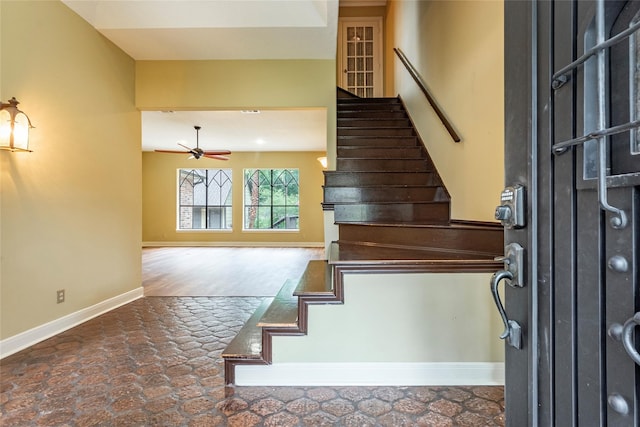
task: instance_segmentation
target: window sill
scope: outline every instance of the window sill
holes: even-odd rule
[[[253,233],[299,233],[301,229],[243,229],[242,232]]]
[[[177,234],[178,233],[232,233],[234,229],[176,229]]]

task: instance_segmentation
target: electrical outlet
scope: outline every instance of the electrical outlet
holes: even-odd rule
[[[57,303],[63,303],[65,300],[65,290],[63,289],[57,291]]]

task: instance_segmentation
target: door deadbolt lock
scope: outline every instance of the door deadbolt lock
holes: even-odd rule
[[[525,214],[525,187],[521,185],[517,184],[516,185],[507,187],[501,192],[501,205],[496,208],[495,213],[495,219],[500,220],[502,224],[505,228],[521,228],[526,225]]]

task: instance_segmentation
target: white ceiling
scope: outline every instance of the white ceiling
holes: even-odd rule
[[[335,59],[336,51],[338,0],[68,0],[62,1],[135,60],[215,60],[238,59]],[[173,113],[142,112],[142,150],[165,149],[177,149],[177,141],[185,141],[195,146],[195,125],[201,125],[200,144],[203,149],[229,149],[233,151],[324,151],[326,142],[326,110],[300,110],[288,111],[276,110],[254,115],[243,115],[236,111],[177,111]],[[260,146],[254,142],[260,137],[266,142]]]
[[[303,110],[255,110],[251,112],[233,111],[181,111],[169,112],[147,111],[142,112],[142,151],[150,151],[157,149],[181,150],[177,142],[192,147],[196,147],[196,136],[195,125],[201,126],[199,133],[199,146],[205,150],[258,151],[326,151],[326,109],[307,109]]]

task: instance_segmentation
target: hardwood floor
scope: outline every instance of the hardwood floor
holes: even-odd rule
[[[324,259],[324,248],[224,247],[163,247],[159,248],[142,248],[142,281],[145,296],[275,296],[287,279],[296,279],[301,276],[309,260]]]

